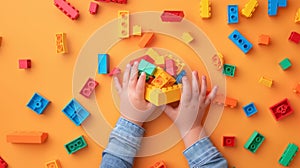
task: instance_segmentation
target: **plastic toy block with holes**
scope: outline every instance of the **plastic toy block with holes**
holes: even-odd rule
[[[7,168],[8,166],[7,162],[1,157],[0,158],[0,168]]]
[[[300,8],[298,8],[295,15],[295,20],[294,18],[295,23],[300,23]]]
[[[229,39],[238,47],[242,50],[245,54],[248,53],[253,46],[238,30],[235,30],[229,35]]]
[[[99,5],[97,4],[99,3],[94,2],[90,2],[89,10],[90,14],[95,15],[97,13]]]
[[[235,137],[233,136],[223,136],[223,146],[231,147],[235,146]]]
[[[181,90],[182,86],[181,84],[175,85],[169,87],[165,87],[160,89],[152,85],[148,85],[150,84],[146,85],[145,99],[153,104],[157,106],[159,106],[170,103],[175,102],[180,100],[181,94]]]
[[[134,63],[135,62],[137,61],[139,64],[142,59],[143,59],[152,64],[156,63],[155,62],[155,60],[149,56],[148,55],[144,55],[146,56],[139,57],[135,59],[130,61],[130,63],[131,67]]]
[[[156,66],[155,65],[150,63],[143,59],[139,62],[138,68],[139,72],[145,72],[147,76],[149,76],[153,75],[156,69]]]
[[[228,20],[227,20],[228,22],[226,23],[231,24],[238,23],[239,21],[238,16],[239,18],[238,11],[238,5],[228,5],[227,8],[227,12]]]
[[[224,62],[224,58],[222,54],[219,52],[212,57],[212,61],[213,65],[217,67],[217,70],[221,70],[223,67]]]
[[[287,58],[286,58],[282,60],[279,64],[282,69],[282,70],[286,70],[292,66],[292,65],[289,59]]]
[[[162,22],[181,22],[184,17],[184,12],[182,11],[172,11],[167,10],[163,11],[163,12],[160,17],[161,17]]]
[[[176,74],[176,66],[174,60],[170,59],[166,59],[165,62],[165,68],[167,69],[165,69],[167,73],[168,73],[172,76],[175,76]]]
[[[150,167],[151,168],[167,168],[166,164],[161,160],[161,161],[156,162],[155,164]]]
[[[29,59],[20,59],[19,62],[19,69],[27,69],[31,68],[31,60]]]
[[[98,85],[99,83],[96,81],[90,78],[89,78],[82,89],[81,88],[80,94],[87,98],[90,98],[91,95],[95,89]]]
[[[147,33],[144,33],[140,40],[138,45],[139,45],[140,48],[144,48],[151,42],[154,37],[154,33],[150,32],[145,32]]]
[[[112,76],[113,76],[121,73],[121,69],[117,67],[114,67],[116,68],[112,68],[114,69],[107,75]]]
[[[85,120],[86,120],[89,115],[89,112],[78,102],[74,99],[72,99],[64,108],[62,111],[76,126],[78,126]]]
[[[97,0],[95,1],[106,2],[113,2],[121,4],[127,4],[127,0]]]
[[[290,37],[289,35],[289,40],[295,42],[297,45],[300,41],[300,34],[296,32],[291,32]]]
[[[43,143],[47,140],[48,136],[48,133],[42,132],[12,132],[14,133],[7,134],[6,138],[7,142],[21,144],[19,143],[26,144],[39,144]]]
[[[154,72],[155,79],[150,83],[154,86],[158,88],[162,88],[166,86],[170,86],[174,84],[176,81],[173,77],[159,67],[157,67],[156,70],[155,74]]]
[[[79,136],[79,137],[64,145],[66,150],[67,150],[68,154],[72,154],[86,147],[87,145],[87,144],[83,136]]]
[[[65,33],[56,33],[56,39],[55,37],[56,45],[56,53],[59,54],[64,54],[68,52],[67,48],[66,35]]]
[[[174,55],[169,54],[165,57],[171,59],[175,61],[176,69],[176,73],[179,74],[183,69],[185,65],[179,58],[172,56]]]
[[[284,166],[289,166],[291,162],[295,156],[299,149],[298,146],[292,143],[289,143],[284,152],[281,156],[279,160],[279,164],[283,165]]]
[[[224,107],[228,107],[233,108],[237,107],[238,101],[236,99],[228,97],[226,97],[223,95],[216,95],[216,96],[212,102],[220,105],[224,105]]]
[[[188,44],[191,43],[194,39],[189,32],[184,32],[181,37],[181,38],[184,42]]]
[[[179,83],[177,84],[182,83],[182,77],[185,76],[186,76],[186,72],[187,71],[183,70],[177,75],[176,79],[176,83]]]
[[[244,148],[248,150],[253,153],[255,153],[261,145],[265,139],[265,137],[256,131],[254,131],[254,132],[251,136],[247,141],[245,145],[244,144]]]
[[[281,101],[270,107],[269,108],[276,121],[278,121],[292,114],[294,111],[291,106],[287,98],[286,98]]]
[[[223,73],[224,75],[234,77],[236,68],[236,66],[228,64],[224,64],[223,69]]]
[[[45,98],[39,94],[38,93],[34,93],[34,94],[28,103],[27,106],[29,108],[38,114],[42,114],[43,112],[46,108],[50,102],[50,101]]]
[[[258,43],[260,45],[269,45],[271,40],[270,41],[270,36],[262,34],[262,35],[259,36]]]
[[[287,0],[278,0],[278,7],[287,7]]]
[[[129,11],[125,10],[119,10],[118,13],[118,36],[121,38],[128,38],[129,36]]]
[[[276,16],[277,15],[278,7],[278,0],[268,0],[268,15],[271,16]]]
[[[272,88],[273,80],[268,78],[267,78],[263,76],[261,78],[260,76],[259,83],[270,88],[271,86]]]
[[[296,84],[298,85],[293,89],[293,92],[300,95],[300,83]]]
[[[241,14],[246,17],[249,18],[251,17],[258,6],[258,1],[256,0],[249,0],[245,5],[243,9],[241,10]]]
[[[141,36],[142,34],[142,29],[140,25],[134,25],[133,27],[133,31],[132,35],[137,36]]]
[[[257,109],[255,105],[253,104],[255,103],[251,103],[243,107],[243,109],[247,117],[249,117],[255,114],[256,112],[257,114]]]
[[[155,64],[159,65],[158,66],[166,64],[165,63],[165,58],[157,53],[153,48],[149,48],[146,53],[146,55],[150,56],[155,62]],[[150,62],[149,60],[148,62]]]
[[[59,160],[52,160],[54,161],[50,161],[46,163],[45,162],[45,167],[48,168],[61,168],[61,166]]]
[[[200,16],[202,19],[206,19],[211,17],[211,1],[209,0],[200,0]]]
[[[109,72],[109,55],[107,54],[98,54],[98,74],[108,74]]]
[[[76,20],[79,16],[79,11],[69,3],[64,0],[54,0],[54,5],[58,8],[66,15],[73,20]]]

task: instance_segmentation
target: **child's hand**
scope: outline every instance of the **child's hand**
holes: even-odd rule
[[[145,86],[146,74],[143,72],[138,79],[138,62],[135,62],[132,67],[128,64],[124,73],[122,85],[121,84],[119,78],[115,75],[114,78],[115,87],[120,97],[120,110],[122,117],[138,125],[142,126],[143,122],[150,116],[155,109],[155,106],[145,100],[144,96],[145,92]]]
[[[215,96],[217,91],[216,85],[212,90],[208,96],[206,96],[207,86],[206,77],[202,76],[201,86],[201,90],[199,91],[200,87],[198,74],[195,70],[192,74],[192,87],[186,76],[182,78],[183,89],[179,106],[176,109],[169,105],[166,106],[165,112],[168,116],[175,124],[179,130],[181,135],[182,136],[186,146],[187,147],[199,140],[202,127],[201,122],[204,112]]]

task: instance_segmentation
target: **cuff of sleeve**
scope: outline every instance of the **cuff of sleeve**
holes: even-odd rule
[[[131,136],[138,137],[142,137],[145,131],[144,128],[141,127],[123,118],[119,118],[118,122],[117,122],[115,127],[114,132],[119,134],[121,135],[128,136],[133,137]]]

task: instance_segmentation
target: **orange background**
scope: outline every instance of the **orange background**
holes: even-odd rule
[[[227,25],[227,4],[238,4],[240,10],[248,0],[230,1],[222,1],[212,0],[212,19],[202,20],[199,15],[199,0],[163,0],[129,0],[127,5],[111,3],[100,3],[99,13],[94,16],[89,14],[88,10],[90,1],[70,1],[80,12],[80,19],[73,22],[55,7],[52,0],[44,1],[32,1],[0,1],[0,34],[3,38],[0,50],[0,74],[1,78],[0,97],[0,154],[12,168],[27,167],[43,167],[45,162],[50,160],[59,159],[63,167],[98,167],[100,162],[103,149],[94,143],[85,133],[81,127],[76,127],[61,111],[72,97],[72,84],[73,68],[76,62],[76,58],[81,48],[92,33],[107,22],[115,18],[118,10],[128,10],[132,13],[136,12],[168,9],[175,10],[184,10],[186,18],[190,20],[201,28],[208,36],[217,49],[224,55],[226,63],[237,65],[236,77],[227,79],[227,96],[238,99],[240,105],[234,109],[225,108],[219,125],[211,136],[212,141],[227,159],[230,165],[240,168],[255,167],[280,167],[278,160],[289,142],[293,142],[300,146],[299,121],[300,97],[292,92],[292,88],[300,81],[299,77],[300,69],[299,46],[287,40],[291,31],[297,31],[300,25],[294,23],[295,12],[300,5],[299,1],[288,1],[288,8],[279,8],[277,17],[268,17],[267,12],[267,1],[259,1],[259,5],[252,18],[248,19],[240,16],[240,23],[232,25]],[[163,153],[154,156],[136,159],[135,167],[148,167],[158,160],[164,160],[170,168],[187,167],[187,163],[181,153],[185,149],[181,141],[173,148]],[[49,133],[49,138],[45,144],[39,145],[26,145],[10,144],[6,142],[5,134],[17,130],[32,131],[44,131]],[[174,46],[183,45],[171,38],[161,35],[157,35],[151,46],[166,48],[181,56],[188,64],[192,68],[206,73],[201,62],[193,61],[196,56],[185,54],[190,52],[188,47],[182,49]],[[267,107],[276,103],[286,97],[287,97],[296,112],[282,121],[276,122]],[[38,92],[52,102],[47,108],[43,115],[38,115],[27,108],[26,105],[34,92]],[[238,29],[254,46],[248,55],[244,55],[227,37],[234,29]],[[137,49],[138,37],[122,41],[108,51],[113,55],[125,56]],[[102,107],[106,100],[112,97],[110,91],[110,78],[97,75],[96,79],[101,84],[96,90],[97,100]],[[255,129],[264,135],[266,139],[255,155],[242,147]],[[73,155],[68,155],[63,146],[66,143],[83,134],[89,146]],[[67,36],[67,42],[69,53],[64,55],[56,54],[54,37],[56,32],[65,32]],[[157,132],[171,123],[163,114],[155,121],[146,124],[144,128],[149,129],[149,134]],[[247,118],[241,107],[253,101],[258,109],[257,115]],[[222,135],[233,135],[238,139],[234,148],[222,147]],[[273,43],[269,46],[257,46],[257,39],[260,34],[269,34]],[[104,109],[111,108],[112,113],[106,110],[105,116],[113,126],[119,116],[114,107],[108,106]],[[273,79],[275,83],[271,89],[258,84],[259,77],[264,75]],[[18,59],[28,58],[32,60],[32,68],[28,70],[18,69]],[[293,65],[288,71],[282,71],[278,64],[285,56],[289,58]],[[297,155],[289,167],[300,167],[300,157]],[[112,67],[118,65],[121,58],[112,59]]]

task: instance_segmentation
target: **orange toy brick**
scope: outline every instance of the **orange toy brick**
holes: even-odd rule
[[[167,168],[165,163],[163,161],[159,161],[157,162],[152,166],[149,168]]]
[[[46,163],[45,164],[45,168],[61,168],[61,166],[59,160],[52,160],[54,161],[50,161]]]
[[[6,138],[7,140],[7,142],[14,143],[34,144],[39,144],[43,143],[47,140],[48,136],[48,133],[42,132],[12,132],[14,133],[7,134]]]
[[[67,48],[66,35],[65,33],[56,33],[55,39],[56,45],[56,53],[60,54],[64,54],[68,52]]]
[[[295,93],[300,95],[300,84],[299,82],[294,90],[293,90]]]
[[[259,36],[258,44],[261,45],[269,45],[270,43],[270,37],[267,35],[263,35],[263,34]]]
[[[237,106],[238,102],[236,99],[228,97],[224,98],[226,97],[223,95],[217,95],[213,101],[213,103],[220,104],[220,105],[224,105],[226,107],[235,108]]]
[[[143,48],[147,46],[153,38],[154,37],[154,33],[150,32],[146,32],[148,33],[144,33],[140,40],[138,45],[139,45],[140,48]]]

